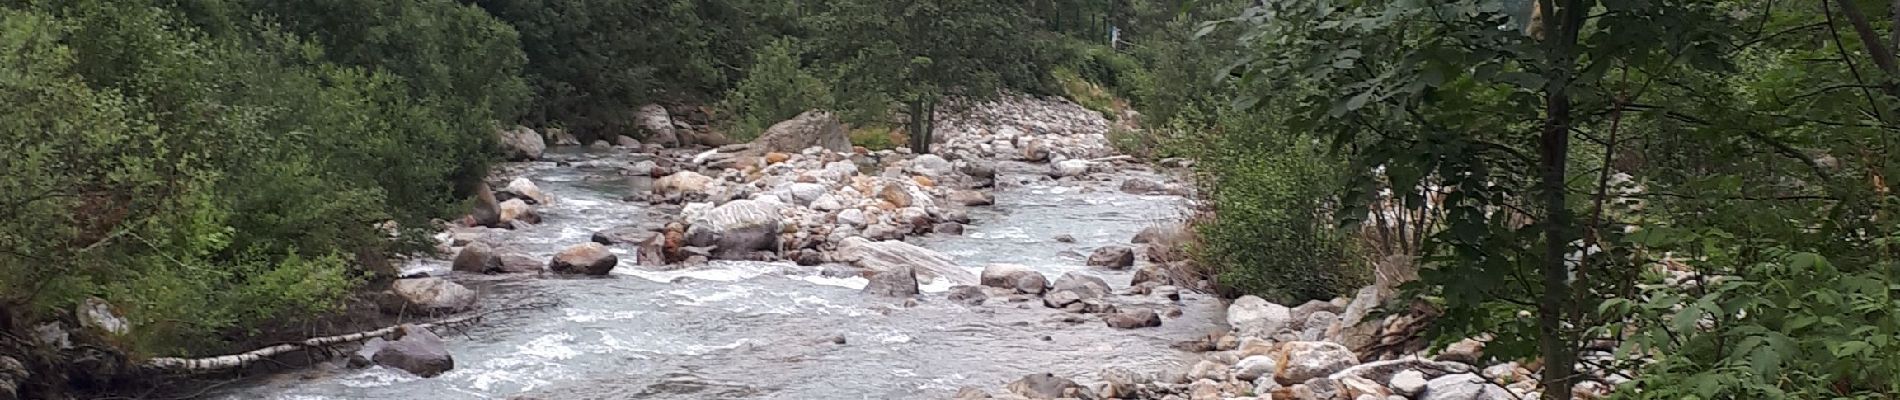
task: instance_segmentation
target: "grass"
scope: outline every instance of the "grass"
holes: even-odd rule
[[[903,131],[893,126],[869,124],[862,127],[853,127],[847,134],[852,144],[873,151],[894,149],[907,141]]]

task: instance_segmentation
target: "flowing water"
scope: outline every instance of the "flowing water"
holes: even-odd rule
[[[720,262],[674,271],[646,271],[632,265],[629,254],[619,249],[624,263],[609,276],[588,278],[452,276],[484,292],[483,308],[550,298],[560,301],[557,307],[503,315],[466,331],[445,333],[457,363],[455,370],[427,379],[380,367],[349,369],[332,365],[260,379],[215,397],[233,399],[486,399],[520,397],[541,399],[728,398],[787,399],[885,399],[946,398],[964,385],[996,390],[1026,374],[1048,372],[1089,383],[1105,366],[1152,372],[1192,360],[1192,354],[1170,348],[1171,343],[1200,337],[1218,325],[1219,305],[1210,295],[1185,294],[1179,303],[1146,296],[1116,297],[1121,307],[1177,307],[1183,312],[1157,328],[1116,331],[1093,319],[1064,322],[1070,315],[1032,302],[965,306],[945,301],[942,285],[927,285],[915,305],[859,293],[866,280],[823,273],[825,267],[801,267],[788,263]],[[1113,189],[1116,182],[1059,183],[1032,179],[1044,166],[1003,164],[995,206],[976,208],[964,236],[933,235],[913,241],[951,255],[974,273],[990,262],[1028,265],[1053,279],[1068,271],[1094,273],[1118,287],[1127,285],[1130,273],[1093,270],[1084,266],[1084,254],[1098,246],[1125,242],[1143,227],[1178,217],[1184,204],[1180,197],[1127,195]],[[536,163],[513,166],[557,200],[539,208],[544,224],[504,234],[502,241],[541,260],[566,246],[586,242],[593,231],[663,217],[658,209],[618,199],[643,188],[642,183],[606,171]],[[444,259],[413,262],[413,269],[447,275]],[[620,162],[627,154],[569,153],[565,157]],[[1056,235],[1073,235],[1075,243],[1059,243]]]

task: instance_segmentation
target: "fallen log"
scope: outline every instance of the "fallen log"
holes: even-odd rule
[[[163,357],[146,360],[141,366],[151,371],[195,374],[215,372],[244,367],[263,360],[302,349],[321,348],[363,341],[392,334],[404,325],[411,325],[425,329],[451,328],[474,323],[491,314],[546,307],[555,303],[537,303],[528,305],[460,316],[419,324],[403,324],[367,331],[331,336],[319,337],[265,347],[242,353],[200,358]]]

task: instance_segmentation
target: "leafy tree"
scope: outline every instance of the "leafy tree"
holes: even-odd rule
[[[733,119],[727,135],[743,140],[754,138],[773,124],[796,116],[805,111],[829,106],[831,101],[827,85],[801,65],[799,44],[789,39],[782,39],[760,50],[745,78],[726,94],[721,106]]]
[[[884,101],[903,103],[913,150],[928,153],[932,126],[940,109],[953,101],[967,103],[993,98],[1004,88],[1051,88],[1046,68],[1052,54],[1044,38],[1025,39],[1018,35],[1034,31],[1021,2],[997,0],[892,2],[868,0],[842,0],[828,3],[809,23],[815,33],[816,56],[836,67],[839,89],[834,91],[850,110],[883,110]],[[882,113],[866,112],[857,114],[859,119],[874,118]]]

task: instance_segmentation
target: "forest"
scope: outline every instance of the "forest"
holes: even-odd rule
[[[1629,375],[1617,398],[1894,398],[1900,387],[1900,199],[1886,178],[1900,172],[1900,3],[1868,0],[1277,0],[650,0],[0,0],[0,246],[0,354],[46,354],[25,338],[45,322],[70,322],[93,299],[107,299],[138,328],[102,340],[132,358],[229,353],[293,321],[337,312],[356,294],[396,278],[392,259],[428,252],[436,224],[466,214],[476,187],[498,161],[495,131],[517,125],[569,132],[584,142],[645,135],[633,121],[638,107],[654,103],[703,107],[726,136],[742,141],[808,109],[842,114],[858,146],[929,151],[936,116],[1006,93],[1064,97],[1112,118],[1138,118],[1140,129],[1112,133],[1117,149],[1139,158],[1192,158],[1205,208],[1195,220],[1194,263],[1229,296],[1249,294],[1288,304],[1348,294],[1384,274],[1416,274],[1402,291],[1436,318],[1426,337],[1440,343],[1491,336],[1488,353],[1542,364],[1544,397],[1562,400],[1588,369]],[[22,393],[64,393],[72,382],[42,382]],[[24,356],[35,369],[57,359]]]

